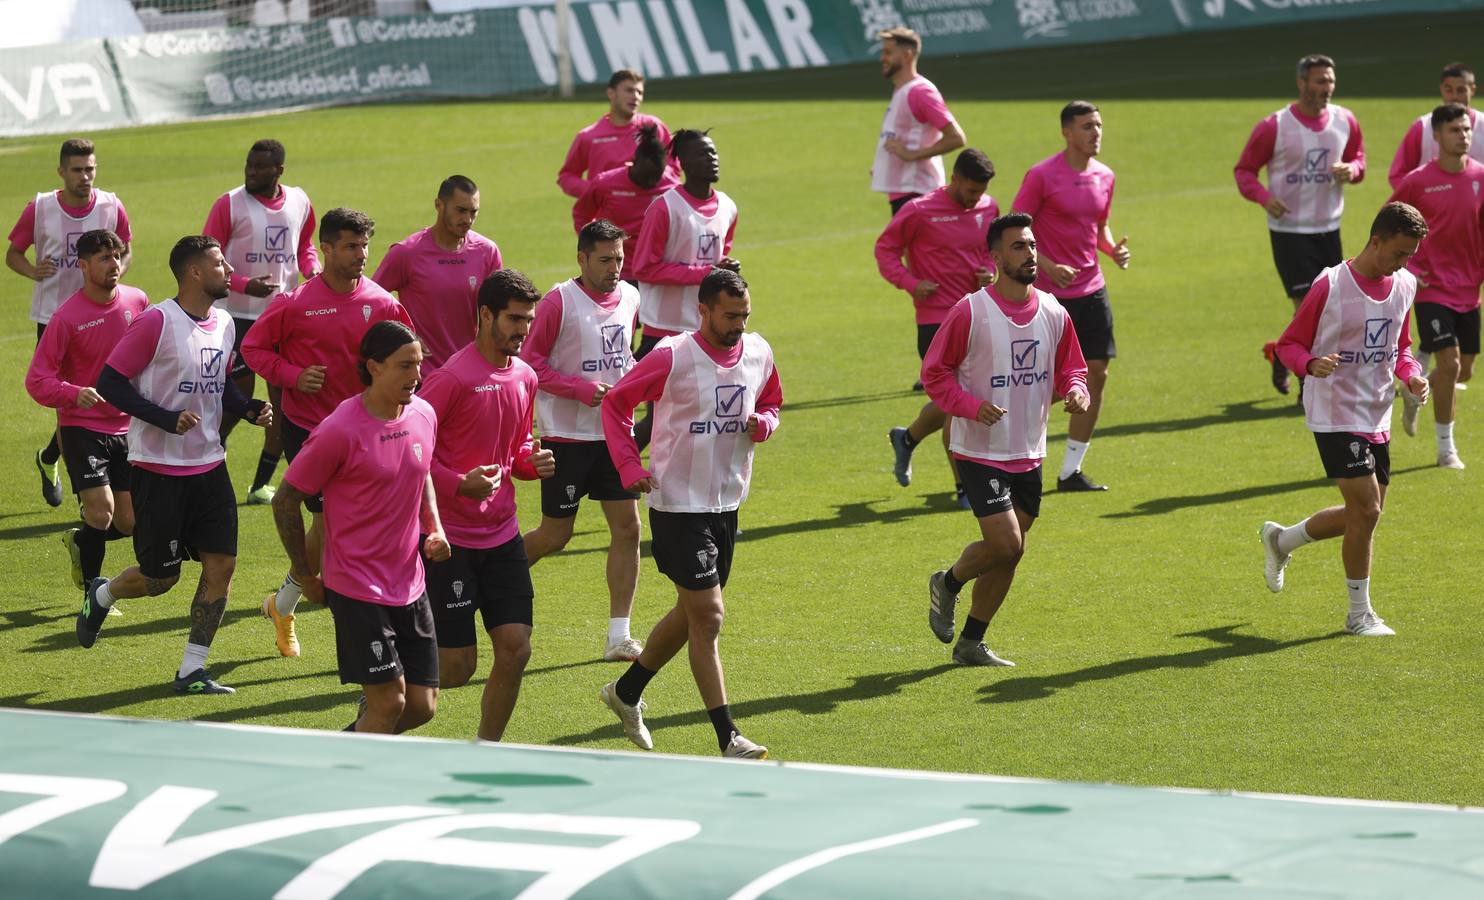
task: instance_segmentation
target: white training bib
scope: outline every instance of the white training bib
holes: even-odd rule
[[[1339,229],[1344,206],[1342,186],[1330,172],[1332,165],[1339,163],[1350,136],[1350,116],[1345,108],[1330,104],[1327,128],[1319,132],[1312,131],[1296,118],[1288,106],[1278,112],[1275,145],[1268,169],[1270,192],[1288,207],[1289,212],[1281,218],[1267,217],[1270,231],[1315,234],[1332,232]]]
[[[919,75],[903,85],[894,92],[885,115],[876,148],[872,171],[871,189],[876,192],[925,194],[945,184],[944,167],[940,156],[914,161],[905,161],[886,150],[885,142],[893,138],[903,141],[908,148],[914,150],[933,145],[941,139],[942,132],[928,123],[917,120],[912,114],[908,99],[911,89],[921,85],[934,87],[931,82]]]
[[[163,326],[153,359],[131,382],[144,398],[166,410],[195,411],[202,420],[185,435],[170,433],[138,419],[131,419],[127,440],[129,461],[188,467],[218,462],[226,455],[220,439],[224,394],[235,335],[235,324],[225,311],[213,306],[211,312],[216,324],[210,331],[191,318],[172,298],[150,308],[163,316]]]
[[[30,317],[33,322],[47,323],[63,302],[83,287],[83,277],[78,264],[76,245],[78,238],[85,232],[102,229],[117,230],[119,202],[115,194],[95,189],[93,207],[87,215],[80,218],[72,216],[63,209],[54,191],[37,194],[35,198],[35,259],[38,264],[49,257],[57,264],[56,274],[34,284]]]
[[[1325,270],[1319,277],[1329,281],[1329,292],[1319,320],[1310,353],[1317,357],[1339,354],[1339,367],[1325,379],[1307,375],[1304,380],[1303,395],[1306,423],[1313,432],[1349,432],[1367,434],[1390,431],[1394,396],[1393,385],[1400,331],[1408,327],[1408,313],[1413,304],[1417,288],[1416,276],[1403,268],[1394,274],[1391,292],[1383,302],[1370,299],[1357,284],[1346,262]]]
[[[683,189],[677,185],[654,201],[665,204],[669,219],[669,231],[663,257],[666,262],[690,265],[713,265],[723,257],[725,240],[736,218],[737,208],[729,196],[719,190],[714,192],[719,206],[713,216],[705,217],[678,193]],[[640,320],[646,326],[673,332],[695,331],[701,326],[697,309],[699,285],[655,284],[640,282]]]
[[[591,299],[573,278],[557,287],[562,308],[561,326],[548,358],[548,365],[555,371],[613,385],[635,365],[632,353],[632,327],[639,304],[639,291],[627,282],[619,281],[620,300],[612,310],[606,310]],[[537,393],[536,413],[542,435],[586,441],[604,440],[600,410],[572,398],[561,397],[543,390]]]
[[[309,215],[310,203],[306,193],[300,188],[283,185],[284,203],[278,210],[270,209],[254,198],[241,185],[228,193],[231,219],[231,237],[223,252],[235,273],[250,279],[265,275],[280,285],[279,293],[287,292],[297,286],[299,279],[297,255],[299,239]],[[272,297],[255,297],[233,291],[221,305],[234,318],[256,320],[263,312]]]

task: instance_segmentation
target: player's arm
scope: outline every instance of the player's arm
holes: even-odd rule
[[[441,443],[435,445],[429,473],[436,492],[445,497],[461,496],[477,501],[482,501],[493,494],[502,481],[502,468],[498,465],[477,466],[463,474],[445,463]],[[459,402],[464,393],[456,376],[442,369],[429,373],[419,390],[418,396],[430,405],[439,424],[457,419]]]
[[[968,301],[962,298],[953,307],[936,334],[923,361],[920,373],[925,392],[938,407],[949,415],[972,420],[979,418],[981,407],[991,405],[967,392],[958,384],[957,371],[966,354],[972,316]]]
[[[243,394],[234,379],[228,378],[222,393],[223,409],[228,413],[241,418],[261,427],[266,427],[272,423],[273,410],[270,403],[264,400],[252,399]]]
[[[639,281],[654,284],[699,285],[710,271],[711,265],[692,265],[665,261],[663,256],[669,233],[670,222],[667,204],[657,199],[646,210],[640,235],[634,250],[634,278]]]
[[[11,270],[32,281],[41,281],[55,273],[57,269],[56,261],[40,256],[39,247],[37,265],[32,265],[24,254],[34,243],[35,215],[35,204],[33,200],[24,209],[20,217],[9,234],[9,243],[6,254],[6,264]]]
[[[66,353],[69,331],[60,325],[56,328],[46,328],[29,364],[24,381],[28,393],[39,405],[58,409],[76,406],[87,409],[102,398],[93,387],[78,387],[66,381],[60,374],[61,365]]]
[[[548,449],[542,448],[540,440],[533,436],[535,385],[530,385],[525,394],[528,404],[524,417],[526,424],[524,435],[516,449],[512,469],[514,475],[523,480],[535,480],[549,478],[555,473],[554,454]]]
[[[583,176],[588,166],[588,148],[586,130],[578,132],[558,173],[557,182],[564,193],[575,198],[580,197],[588,182]]]
[[[777,430],[780,424],[780,413],[783,402],[783,392],[775,364],[771,369],[757,400],[753,413],[746,424],[747,432],[755,443],[761,443],[769,439]]]
[[[1361,129],[1355,117],[1347,112],[1350,128],[1349,137],[1341,155],[1341,161],[1330,168],[1333,174],[1340,183],[1360,183],[1364,178],[1366,170],[1366,160]]]
[[[1412,340],[1407,319],[1404,317],[1398,330],[1397,345],[1397,360],[1394,369],[1394,374],[1408,389],[1418,399],[1424,402],[1428,399],[1430,385],[1421,364],[1412,353]]]
[[[1244,198],[1266,209],[1269,214],[1278,217],[1288,212],[1287,207],[1262,184],[1258,172],[1270,162],[1276,145],[1277,125],[1276,115],[1270,115],[1259,122],[1254,128],[1233,170],[1234,177],[1240,193]]]
[[[889,283],[919,299],[925,298],[938,288],[936,283],[913,275],[905,264],[906,250],[917,232],[917,219],[914,206],[908,203],[892,218],[875,243],[875,256],[879,273]],[[923,292],[918,295],[919,288]]]
[[[312,600],[323,591],[317,573],[320,568],[319,560],[311,561],[308,556],[301,507],[305,500],[316,495],[337,475],[346,455],[345,439],[338,433],[322,428],[314,430],[286,471],[272,502],[275,526],[290,563],[290,577],[300,585],[306,597]]]
[[[521,349],[521,358],[529,364],[537,375],[539,390],[555,396],[576,400],[590,407],[599,406],[603,393],[611,386],[601,381],[586,378],[581,375],[561,372],[550,366],[550,353],[559,335],[563,320],[563,309],[559,291],[553,289],[537,304],[535,320]]]
[[[1276,347],[1276,355],[1292,372],[1302,375],[1314,375],[1324,378],[1333,371],[1337,362],[1337,356],[1315,357],[1311,351],[1316,334],[1319,320],[1327,301],[1329,282],[1327,278],[1321,276],[1314,281],[1299,307],[1293,319],[1278,340]]]
[[[314,239],[317,227],[317,217],[311,203],[307,208],[307,212],[305,221],[299,232],[297,254],[297,262],[300,273],[306,279],[312,277],[320,271],[320,266]]]
[[[1394,190],[1398,188],[1405,177],[1420,165],[1423,122],[1419,119],[1414,120],[1401,141],[1388,173],[1388,182]]]
[[[430,561],[439,562],[447,560],[451,555],[451,549],[443,530],[437,504],[436,493],[430,474],[424,480],[419,511],[420,529],[425,536],[423,548],[423,553]]]
[[[165,409],[150,401],[137,391],[127,377],[113,368],[111,364],[105,364],[99,376],[97,389],[102,398],[122,412],[172,434],[183,434],[194,426],[193,417],[197,423],[200,417],[189,411],[173,411]]]
[[[241,352],[250,369],[272,384],[281,388],[302,390],[309,385],[300,386],[300,380],[313,370],[319,369],[321,385],[323,381],[323,367],[315,366],[307,368],[294,365],[280,354],[279,349],[283,339],[288,303],[280,296],[269,303],[264,313],[250,327],[242,342]]]
[[[642,403],[659,399],[673,364],[673,352],[669,346],[658,346],[644,357],[609,390],[603,399],[601,416],[605,439],[613,462],[625,487],[631,490],[650,491],[656,486],[653,476],[644,468],[640,460],[640,452],[633,435],[633,410]]]
[[[1056,396],[1065,398],[1067,411],[1071,413],[1086,412],[1089,400],[1087,385],[1087,364],[1069,314],[1063,309],[1061,313],[1063,320],[1063,331],[1054,356],[1054,391]]]
[[[1106,220],[1101,223],[1098,233],[1098,249],[1113,260],[1120,268],[1127,268],[1132,253],[1127,246],[1128,236],[1125,235],[1115,243],[1111,229]]]

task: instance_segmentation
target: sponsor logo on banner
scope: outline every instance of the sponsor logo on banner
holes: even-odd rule
[[[1061,38],[1069,36],[1071,26],[1089,24],[1129,18],[1137,18],[1145,15],[1135,0],[1016,0],[1016,10],[1019,24],[1026,39],[1042,37]]]
[[[338,17],[326,19],[327,31],[335,48],[355,47],[359,44],[397,43],[406,41],[433,40],[474,36],[477,26],[477,18],[469,12],[445,17],[439,16],[421,16],[409,19],[394,19],[363,17],[353,19]]]
[[[323,72],[317,68],[282,76],[255,78],[244,74],[229,78],[221,73],[207,73],[203,77],[208,99],[215,106],[251,105],[269,108],[282,108],[378,94],[395,94],[433,87],[433,80],[428,61],[400,65],[382,64],[368,72],[357,66]]]
[[[112,105],[104,87],[105,77],[112,82],[112,73],[103,74],[91,63],[71,62],[30,68],[24,81],[16,78],[14,82],[0,73],[0,96],[27,122],[40,121],[54,113],[65,117],[75,115],[74,103],[91,102],[102,113],[112,112]],[[48,94],[51,103],[43,102]]]

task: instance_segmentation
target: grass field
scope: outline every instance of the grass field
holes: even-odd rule
[[[1407,122],[1436,103],[1436,70],[1475,49],[1484,16],[1463,14],[1434,29],[1406,18],[925,62],[968,134],[1000,171],[990,190],[1006,206],[1026,168],[1061,147],[1055,114],[1074,95],[1100,102],[1107,127],[1104,158],[1119,175],[1112,227],[1131,236],[1133,267],[1109,275],[1120,352],[1086,470],[1114,488],[1103,496],[1048,496],[1014,589],[987,640],[1016,670],[955,669],[924,624],[927,574],[950,563],[976,530],[970,515],[949,509],[947,473],[933,452],[919,454],[915,484],[903,490],[892,481],[886,429],[910,420],[921,400],[908,392],[916,364],[908,300],[878,278],[870,251],[887,209],[866,187],[870,150],[887,94],[874,67],[650,86],[649,109],[675,127],[712,127],[722,158],[722,184],[742,210],[736,247],[755,297],[753,327],[774,344],[787,399],[781,432],[759,452],[731,586],[724,649],[734,712],[748,734],[785,759],[1076,779],[1484,805],[1484,639],[1479,624],[1484,428],[1478,389],[1460,396],[1459,441],[1467,472],[1436,470],[1430,429],[1393,443],[1395,480],[1376,545],[1372,597],[1399,636],[1371,641],[1342,635],[1345,600],[1337,541],[1301,550],[1278,597],[1263,588],[1257,526],[1268,517],[1290,523],[1335,500],[1299,413],[1272,391],[1258,350],[1288,319],[1259,209],[1237,196],[1230,169],[1254,121],[1292,98],[1292,60],[1318,49],[1339,60],[1337,101],[1355,109],[1368,141],[1370,175],[1347,193],[1346,252],[1354,253],[1386,191],[1384,173]],[[552,183],[571,134],[601,111],[591,95],[581,102],[516,101],[351,108],[99,134],[100,184],[124,197],[137,233],[130,281],[161,299],[173,285],[163,260],[176,237],[198,230],[214,197],[237,183],[250,141],[272,135],[289,146],[287,181],[306,187],[318,210],[355,205],[378,219],[372,266],[387,243],[429,223],[437,181],[459,171],[482,184],[481,230],[499,242],[507,261],[545,285],[574,273],[568,201]],[[244,506],[235,592],[212,654],[212,670],[240,693],[226,698],[176,698],[166,686],[184,641],[189,584],[156,601],[132,600],[88,653],[76,647],[71,626],[77,603],[59,538],[75,507],[45,508],[30,459],[52,424],[20,385],[33,342],[25,281],[0,277],[0,369],[7,373],[0,450],[10,476],[0,481],[0,705],[337,729],[351,718],[356,690],[337,683],[329,613],[301,610],[302,659],[279,659],[257,605],[285,568],[268,509]],[[595,692],[620,669],[597,661],[605,620],[602,517],[587,508],[569,551],[538,565],[535,651],[509,740],[611,748],[629,747]],[[681,659],[646,694],[659,750],[712,754],[714,739]],[[33,191],[53,185],[57,138],[0,141],[0,211],[14,216]],[[475,732],[480,684],[445,692],[427,734],[467,739]],[[641,635],[674,597],[646,557],[634,624]],[[237,440],[229,461],[241,494],[257,456],[255,433]],[[1049,468],[1059,464],[1066,418],[1052,415]],[[522,520],[534,525],[539,491],[521,486]],[[127,545],[112,545],[105,575],[133,562]]]

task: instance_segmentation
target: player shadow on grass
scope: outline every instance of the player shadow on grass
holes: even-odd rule
[[[52,608],[40,606],[25,610],[0,610],[0,620],[3,620],[3,628],[7,630],[14,628],[24,628],[44,626],[64,620],[75,620],[76,615],[75,611],[54,614],[42,615],[43,611],[50,612]]]
[[[1226,660],[1277,652],[1346,636],[1346,631],[1339,630],[1320,635],[1284,641],[1253,635],[1234,634],[1248,622],[1174,635],[1175,638],[1198,637],[1212,641],[1215,645],[1194,650],[1125,659],[1053,675],[1018,677],[994,682],[979,689],[980,703],[1007,703],[1050,698],[1059,691],[1087,683],[1171,668],[1195,668]]]
[[[107,619],[99,638],[100,643],[127,637],[138,637],[156,634],[187,631],[189,627],[188,613],[189,599],[185,599],[183,604],[170,608],[170,614],[145,621],[141,620],[152,603],[163,609],[173,602],[168,594],[160,598],[136,598],[119,601],[124,614],[122,621],[115,619]],[[50,631],[36,639],[30,646],[23,649],[24,653],[47,653],[77,649],[75,630],[70,626]],[[243,606],[226,611],[219,628],[224,628],[240,620],[248,618],[261,619],[261,611],[255,607]],[[75,619],[75,612],[58,618]],[[137,613],[140,619],[130,620]]]
[[[806,716],[832,713],[843,703],[882,698],[899,693],[903,688],[959,668],[957,664],[945,663],[923,669],[855,676],[850,685],[808,693],[767,697],[730,704],[732,716],[740,720],[781,712],[795,712]],[[552,739],[549,743],[557,745],[573,745],[623,737],[622,727],[615,721],[583,733],[568,735]],[[703,710],[689,709],[685,711],[662,716],[646,717],[646,725],[651,729],[685,725],[709,724],[709,720]]]
[[[1132,508],[1121,512],[1103,514],[1103,518],[1122,519],[1164,514],[1182,509],[1233,502],[1312,488],[1328,487],[1332,481],[1323,477],[1267,485],[1260,485],[1207,494],[1159,498],[1143,501]],[[1435,469],[1429,465],[1421,465],[1392,471],[1393,478],[1412,472]]]
[[[1302,417],[1302,410],[1291,403],[1266,400],[1252,400],[1235,403],[1223,404],[1221,411],[1178,419],[1169,419],[1098,426],[1097,437],[1102,438],[1122,436],[1159,434],[1201,429],[1221,424],[1248,423],[1278,418]],[[1067,439],[1064,429],[1061,434],[1048,434],[1047,440],[1049,444],[1056,444]]]
[[[78,521],[64,522],[51,521],[29,525],[0,529],[0,540],[16,540],[57,535],[69,529],[78,527]]]
[[[162,661],[160,671],[161,677],[154,683],[129,688],[77,697],[35,702],[42,692],[36,692],[0,697],[0,707],[12,707],[41,710],[93,713],[102,713],[136,704],[160,700],[169,697],[181,697],[181,702],[201,702],[199,698],[187,698],[174,692],[170,680],[174,673],[168,661]],[[234,660],[211,660],[210,669],[213,677],[225,681],[227,675],[241,666],[279,659],[275,656]],[[248,681],[230,681],[231,686],[240,689],[301,678],[321,677],[327,673],[317,671],[284,677],[266,678]],[[193,719],[211,717],[191,715]]]

